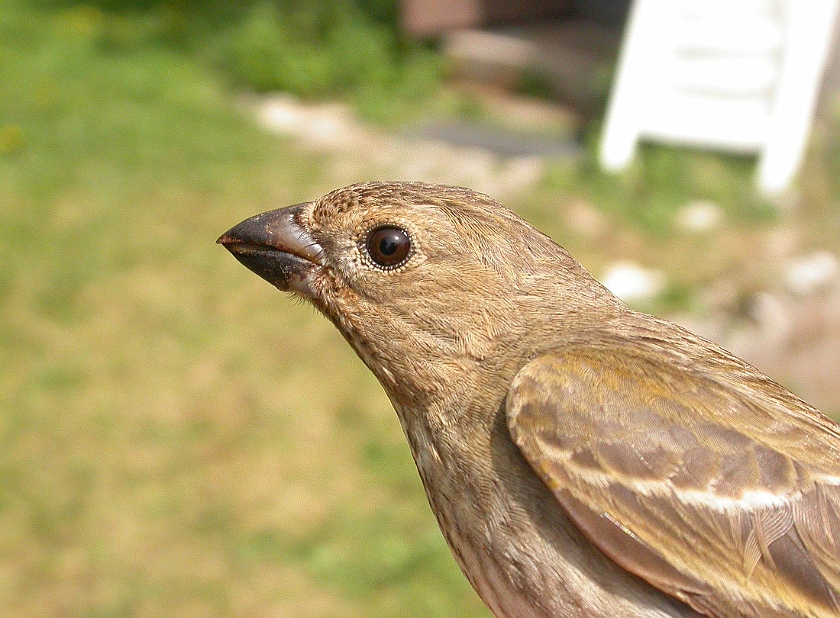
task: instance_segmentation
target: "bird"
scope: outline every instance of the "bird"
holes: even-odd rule
[[[337,189],[316,200],[256,215],[234,226],[217,240],[242,264],[277,288],[307,300],[334,324],[384,388],[401,423],[433,513],[458,565],[495,618],[581,617],[586,618],[824,618],[840,616],[840,426],[737,356],[671,322],[631,309],[600,284],[560,245],[487,195],[464,188],[413,182],[366,182]]]

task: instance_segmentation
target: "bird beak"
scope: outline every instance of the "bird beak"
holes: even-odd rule
[[[308,297],[315,297],[312,285],[314,278],[323,268],[323,249],[311,236],[300,222],[300,214],[308,204],[304,203],[259,214],[243,221],[226,232],[217,240],[244,266],[281,290],[297,292]]]

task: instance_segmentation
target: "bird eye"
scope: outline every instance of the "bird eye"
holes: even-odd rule
[[[387,269],[395,268],[403,264],[408,259],[411,248],[411,242],[407,233],[400,228],[386,226],[373,229],[369,234],[366,243],[367,251],[373,261],[378,265]]]

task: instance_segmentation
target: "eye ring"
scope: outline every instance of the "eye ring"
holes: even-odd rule
[[[383,225],[374,228],[368,233],[365,245],[367,253],[373,262],[381,268],[388,270],[395,269],[407,262],[411,254],[412,246],[411,239],[408,233],[401,228],[391,225]]]

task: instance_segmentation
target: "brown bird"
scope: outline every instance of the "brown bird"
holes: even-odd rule
[[[590,276],[563,248],[490,198],[466,189],[416,183],[376,182],[342,188],[315,201],[257,215],[237,225],[218,239],[241,263],[277,287],[305,297],[335,324],[385,389],[398,414],[432,508],[456,560],[476,591],[498,618],[590,617],[828,618],[840,616],[840,426],[743,361],[714,344],[662,319],[630,310]]]

